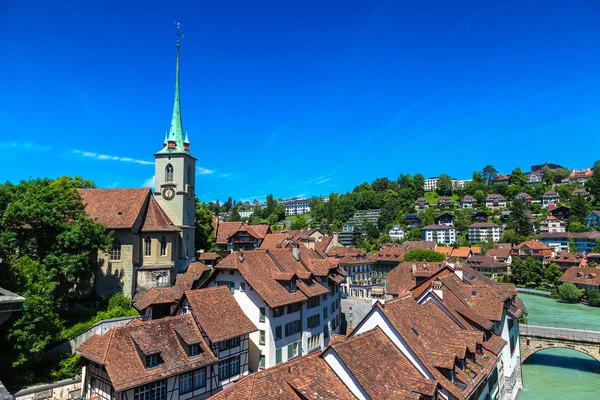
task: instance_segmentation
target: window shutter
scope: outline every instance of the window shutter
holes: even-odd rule
[[[293,356],[293,344],[289,344],[291,345],[288,345],[288,360],[292,358]]]

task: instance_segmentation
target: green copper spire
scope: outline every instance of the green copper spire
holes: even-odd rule
[[[181,24],[177,23],[177,32],[173,32],[178,36],[176,47],[177,47],[176,66],[176,77],[175,94],[172,117],[169,133],[166,139],[166,145],[157,153],[185,153],[189,154],[189,142],[185,143],[183,134],[180,98],[180,79],[179,74],[180,52],[180,39],[184,36],[180,32]]]

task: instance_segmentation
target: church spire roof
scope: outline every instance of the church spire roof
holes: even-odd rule
[[[179,71],[180,59],[180,39],[184,36],[180,32],[181,24],[177,22],[177,31],[173,31],[177,36],[177,42],[176,71],[175,94],[172,117],[172,119],[169,132],[166,139],[167,145],[158,153],[185,153],[189,154],[189,143],[184,142],[183,128],[181,112],[180,95],[180,75]]]

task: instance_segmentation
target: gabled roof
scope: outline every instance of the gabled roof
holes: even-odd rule
[[[296,272],[306,273],[310,272],[303,262],[295,259],[292,254],[292,249],[283,249],[275,251],[260,249],[243,252],[233,252],[218,264],[215,268],[219,270],[231,269],[238,270],[248,283],[270,307],[276,307],[288,304],[305,301],[308,297],[300,289],[290,293],[275,277],[275,274],[283,273],[291,273],[297,276]],[[302,247],[298,249],[302,258],[302,253],[315,251]],[[319,287],[323,287],[319,282],[313,283]]]
[[[474,223],[468,226],[468,228],[499,228],[500,226],[494,223],[486,222],[477,222],[479,223]]]
[[[230,238],[239,232],[245,232],[256,239],[264,239],[268,232],[270,234],[270,228],[268,224],[250,225],[246,225],[242,222],[224,222],[218,221],[217,226],[215,231],[216,241],[217,244],[227,244]]]
[[[539,241],[535,241],[530,240],[523,242],[513,247],[515,248],[512,249],[520,249],[524,247],[529,248],[535,250],[552,250],[550,247],[543,243]]]
[[[242,379],[210,398],[217,400],[260,400],[266,399],[283,400],[328,399],[340,399],[351,400],[356,398],[328,365],[318,351],[311,354],[288,361],[258,372]]]
[[[183,302],[186,298],[192,309],[192,313],[197,323],[208,337],[212,343],[215,343],[257,331],[258,329],[245,314],[234,298],[227,286],[218,286],[209,288],[192,290],[185,291]]]
[[[486,197],[486,201],[500,200],[501,201],[505,200],[504,196],[503,196],[500,194],[488,194]]]
[[[569,282],[575,284],[579,284],[596,286],[600,285],[600,268],[580,267],[570,267],[563,275],[560,279],[560,282]]]
[[[401,263],[389,272],[388,273],[386,279],[386,293],[392,295],[396,296],[405,291],[410,290],[416,286],[416,277],[429,277],[441,269],[446,263],[426,262],[413,262],[407,261]]]
[[[102,224],[108,229],[131,229],[144,212],[144,207],[149,197],[151,197],[151,190],[148,188],[136,188],[132,189],[77,189],[85,205],[85,210],[88,215]]]
[[[466,195],[462,197],[460,201],[461,203],[466,202],[475,202],[476,200],[473,196],[467,195]]]
[[[152,195],[149,200],[148,206],[142,229],[142,232],[171,231],[176,232],[182,230],[175,225],[160,206]]]
[[[208,365],[218,361],[204,340],[192,316],[187,314],[150,321],[131,323],[127,325],[114,328],[100,336],[94,335],[80,346],[77,350],[83,357],[104,366],[114,388],[117,392],[170,376],[172,376]],[[159,354],[163,362],[156,367],[147,369],[145,365],[145,355]],[[181,343],[188,345],[195,344],[200,344],[201,351],[199,355],[190,357]]]

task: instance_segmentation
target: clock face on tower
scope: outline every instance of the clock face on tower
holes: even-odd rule
[[[166,200],[172,200],[175,196],[175,191],[173,188],[169,187],[168,188],[164,188],[162,192],[162,197]]]

